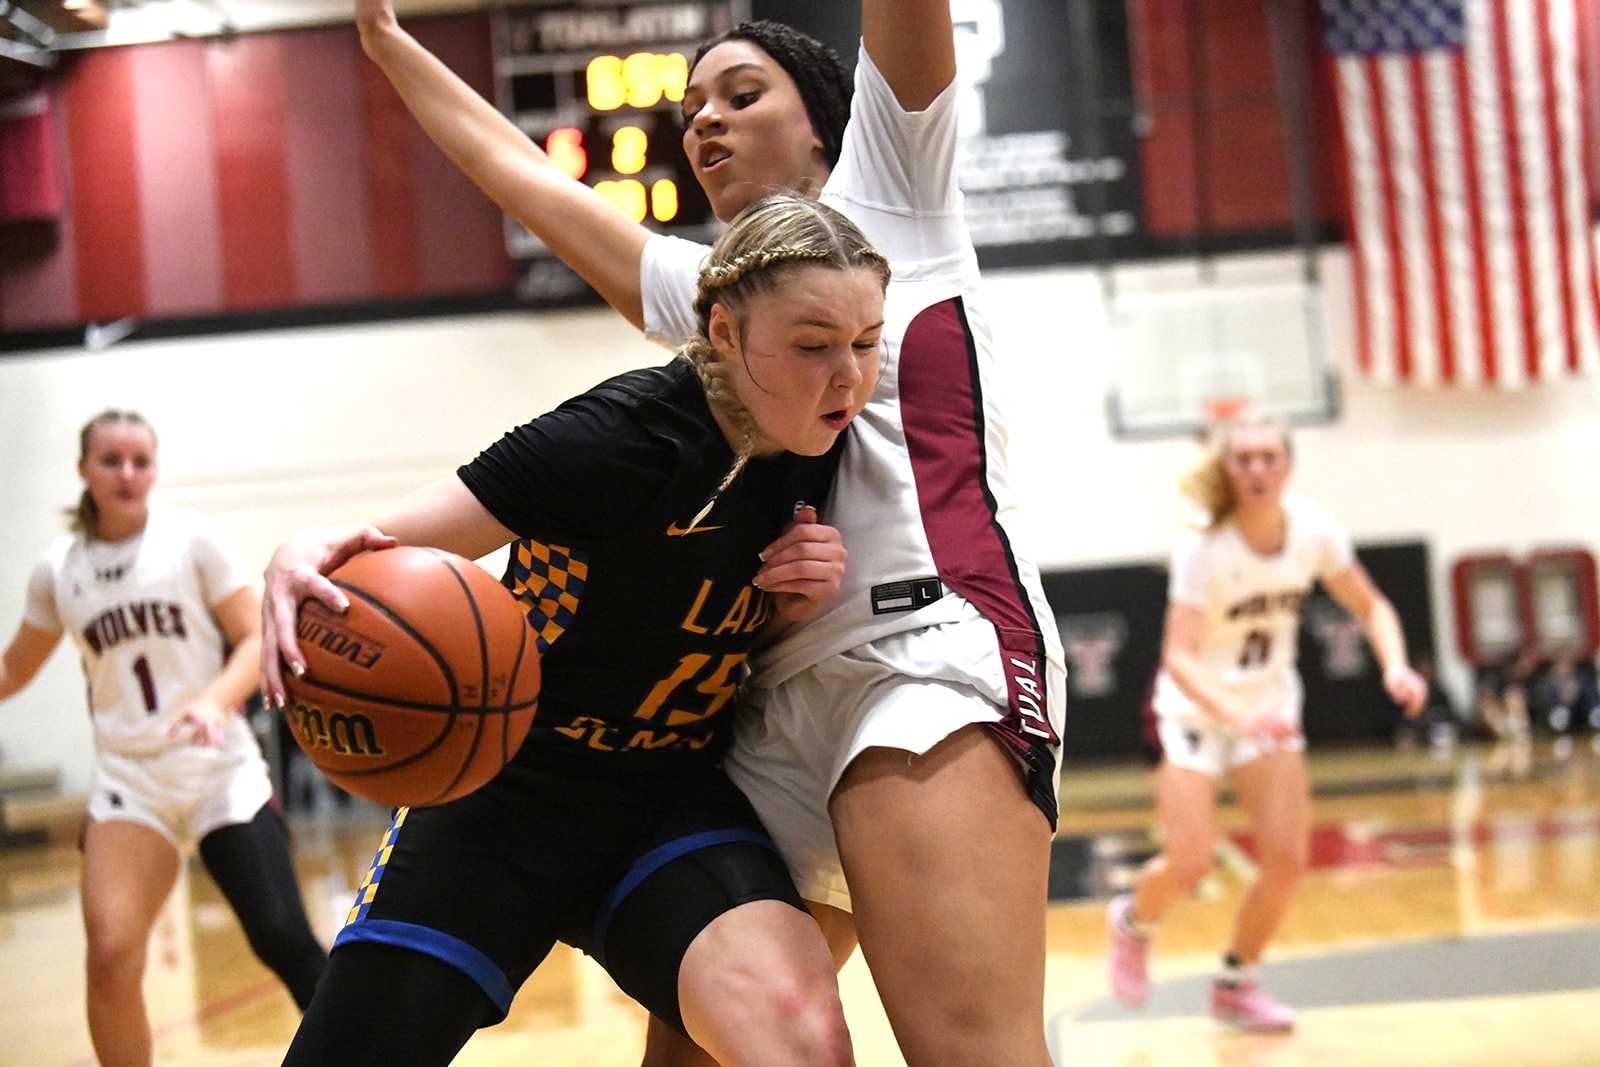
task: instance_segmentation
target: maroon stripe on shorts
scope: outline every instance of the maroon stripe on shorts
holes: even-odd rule
[[[1008,711],[993,731],[1024,765],[1030,794],[1054,825],[1056,814],[1054,751],[1061,742],[1049,720],[1043,634],[1026,591],[987,476],[986,421],[976,346],[961,297],[954,297],[922,310],[911,323],[902,342],[899,371],[901,413],[924,529],[941,582],[973,604],[995,626],[1008,688]]]
[[[1152,765],[1159,764],[1165,756],[1164,745],[1160,736],[1158,716],[1154,705],[1155,695],[1160,673],[1158,667],[1157,673],[1153,675],[1147,689],[1141,712],[1143,753],[1147,761]]]

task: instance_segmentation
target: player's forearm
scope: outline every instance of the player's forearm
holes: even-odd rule
[[[378,26],[361,24],[363,47],[370,59],[381,69],[410,112],[435,144],[490,196],[499,201],[518,166],[552,166],[547,156],[505,117],[454,72],[396,24],[391,22]]]
[[[42,664],[42,658],[30,654],[26,639],[26,627],[22,627],[22,632],[0,656],[0,701],[6,700],[25,687],[34,677]]]
[[[1186,695],[1209,716],[1224,724],[1231,724],[1237,719],[1238,712],[1220,680],[1191,653],[1179,650],[1166,652],[1163,657],[1163,665],[1173,680]]]
[[[5,662],[0,661],[0,702],[7,700],[26,685],[28,679],[18,677]]]
[[[1378,596],[1373,601],[1365,617],[1361,621],[1368,640],[1384,672],[1408,664],[1404,634],[1396,611],[1386,597]]]
[[[227,709],[239,709],[257,685],[261,643],[260,634],[252,634],[232,649],[221,672],[198,695],[199,700]]]
[[[429,546],[442,549],[470,559],[478,559],[517,539],[517,535],[499,522],[457,476],[452,475],[411,492],[381,515],[374,525],[402,545]]]

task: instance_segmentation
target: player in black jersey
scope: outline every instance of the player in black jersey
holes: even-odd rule
[[[518,987],[559,939],[594,955],[625,990],[724,1064],[848,1064],[852,1059],[829,954],[757,816],[718,765],[745,659],[759,633],[808,619],[839,586],[845,558],[837,533],[796,501],[822,501],[837,463],[844,430],[876,385],[888,264],[843,216],[806,198],[782,194],[756,203],[735,220],[702,270],[697,306],[700,332],[669,366],[622,374],[511,432],[448,480],[409,498],[378,525],[304,535],[280,547],[266,573],[263,692],[282,705],[281,665],[303,669],[292,623],[296,604],[311,595],[338,611],[343,596],[321,576],[358,551],[400,543],[435,545],[474,558],[513,541],[505,582],[523,602],[543,653],[540,709],[527,742],[503,772],[477,792],[445,806],[398,811],[358,907],[335,943],[334,958],[288,1054],[289,1064],[447,1064],[476,1028],[500,1021]]]

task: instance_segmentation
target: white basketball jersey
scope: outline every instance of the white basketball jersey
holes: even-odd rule
[[[1296,665],[1301,604],[1314,582],[1350,567],[1355,557],[1349,533],[1327,511],[1308,499],[1290,495],[1283,502],[1288,521],[1283,549],[1267,557],[1252,550],[1231,521],[1214,532],[1189,534],[1173,552],[1168,600],[1201,608],[1204,613],[1200,661],[1250,707],[1261,713],[1272,711],[1298,722],[1302,696]],[[1159,716],[1212,725],[1216,720],[1196,705],[1164,669],[1157,678],[1154,707]]]
[[[25,621],[40,629],[69,633],[82,653],[97,746],[126,755],[144,755],[174,746],[167,732],[175,716],[223,669],[225,640],[210,608],[246,584],[209,523],[191,512],[152,508],[143,532],[120,542],[106,542],[71,533],[54,542],[30,580]],[[228,731],[248,730],[240,716],[228,716]]]
[[[824,520],[839,529],[850,557],[840,596],[821,617],[787,634],[753,661],[756,683],[770,687],[839,652],[893,633],[960,619],[968,602],[994,624],[1003,648],[1064,663],[1054,620],[1029,553],[1015,541],[1018,507],[1007,481],[1006,438],[996,400],[996,371],[988,328],[974,306],[980,274],[955,177],[957,89],[952,84],[922,112],[906,113],[863,47],[841,157],[820,197],[851,219],[889,260],[894,274],[886,296],[883,367],[875,394],[852,426]],[[695,329],[692,302],[707,246],[659,235],[646,244],[640,272],[647,334],[664,344],[678,345]]]

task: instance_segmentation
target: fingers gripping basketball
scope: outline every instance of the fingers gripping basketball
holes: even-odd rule
[[[329,576],[351,602],[347,612],[337,615],[310,599],[300,607],[296,633],[308,667],[304,675],[287,679],[287,717],[293,736],[315,765],[343,789],[383,804],[419,806],[442,803],[467,794],[493,777],[523,743],[535,712],[540,678],[536,648],[522,612],[510,594],[490,575],[463,558],[434,549],[403,547],[358,555]]]

